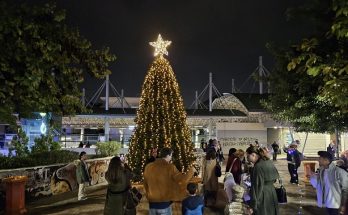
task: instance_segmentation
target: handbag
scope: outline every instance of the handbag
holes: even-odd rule
[[[142,194],[135,188],[137,187],[132,187],[132,188],[128,190],[127,198],[126,203],[126,207],[127,209],[131,209],[136,208],[136,206],[140,203],[142,196]]]
[[[284,204],[287,203],[287,195],[285,187],[284,187],[281,179],[279,178],[280,187],[277,187],[275,188],[278,200],[279,205],[280,204]]]
[[[231,173],[231,171],[235,162],[237,158],[235,158],[232,163],[228,172],[226,172],[225,176],[223,181],[225,182],[229,176],[230,178],[231,176],[231,174],[227,174],[227,173]],[[233,173],[232,176],[233,178]]]

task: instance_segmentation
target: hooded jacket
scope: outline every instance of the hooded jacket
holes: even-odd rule
[[[311,176],[310,181],[312,185],[317,191],[317,203],[319,207],[326,207],[326,203],[325,194],[323,191],[325,189],[324,186],[330,186],[330,188],[332,195],[332,201],[339,206],[338,208],[345,205],[347,200],[348,190],[348,173],[344,170],[338,167],[333,163],[331,163],[328,169],[320,168],[318,174]],[[328,180],[330,184],[325,184],[324,179],[324,171],[328,171]]]

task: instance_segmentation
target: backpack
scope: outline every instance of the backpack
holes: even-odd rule
[[[200,215],[204,214],[202,212],[203,205],[200,205],[195,208],[196,209],[191,210],[187,208],[185,208],[185,214],[183,215]]]

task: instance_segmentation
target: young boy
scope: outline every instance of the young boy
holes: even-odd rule
[[[193,214],[198,215],[203,215],[204,205],[204,200],[202,196],[198,195],[196,195],[197,189],[197,184],[193,183],[189,183],[187,186],[187,190],[189,194],[189,196],[182,201],[182,214],[185,215]]]

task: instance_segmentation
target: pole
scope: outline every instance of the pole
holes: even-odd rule
[[[83,88],[82,91],[82,99],[81,97],[83,107],[85,107],[85,88]]]
[[[106,78],[106,83],[105,88],[106,86],[105,99],[105,109],[107,113],[109,109],[109,75],[107,75]],[[109,121],[107,116],[105,116],[105,120],[104,131],[105,140],[106,142],[109,141]]]
[[[235,79],[232,79],[232,93],[235,93]]]
[[[109,75],[107,75],[106,78],[106,83],[105,88],[106,86],[105,93],[105,110],[108,111],[109,109]]]
[[[308,132],[306,132],[306,135],[304,143],[302,150],[302,155],[304,152],[304,151],[306,144],[308,136]]]
[[[209,112],[212,112],[212,73],[209,73]]]
[[[198,107],[198,91],[195,91],[195,108],[197,111]]]
[[[259,56],[259,93],[262,94],[263,94],[263,83],[262,78],[263,74],[261,73],[263,73],[263,69],[262,56]]]
[[[338,129],[337,130],[337,126],[335,129],[336,143],[336,149],[337,147],[336,152],[337,155],[336,155],[338,159],[340,156],[340,148],[341,150],[340,145],[340,139],[339,137],[340,133]]]
[[[121,89],[121,107],[123,110],[124,106],[123,107],[124,100],[124,91],[125,90]]]

